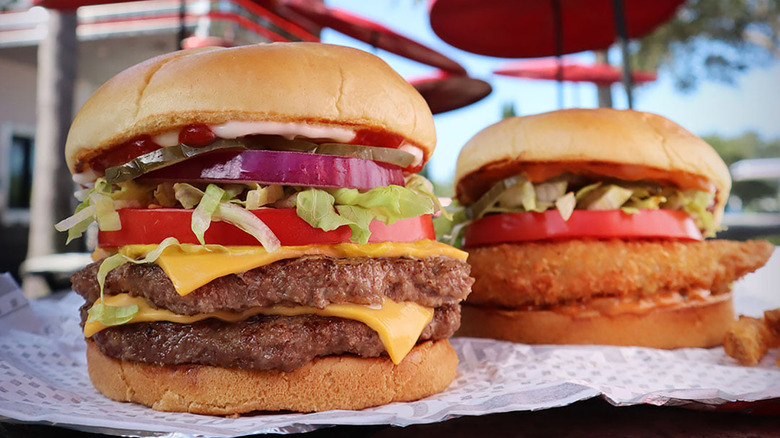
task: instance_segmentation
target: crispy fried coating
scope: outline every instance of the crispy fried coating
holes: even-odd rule
[[[756,365],[770,348],[780,347],[780,309],[765,311],[764,318],[759,319],[746,316],[742,316],[730,325],[724,339],[724,349],[727,354],[737,360],[742,365]]]
[[[469,262],[472,266],[471,274],[476,280],[468,300],[470,304],[511,308],[529,305],[546,305],[573,300],[581,300],[596,296],[626,296],[645,297],[670,291],[681,292],[693,289],[705,289],[717,294],[728,292],[732,282],[764,265],[774,250],[774,246],[766,241],[752,241],[744,242],[721,240],[687,242],[654,240],[632,241],[614,240],[576,240],[514,244],[503,244],[469,249]]]

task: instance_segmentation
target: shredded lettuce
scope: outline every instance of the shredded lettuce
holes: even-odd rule
[[[310,189],[298,193],[296,200],[296,214],[313,227],[328,231],[334,230],[344,225],[351,225],[355,223],[339,214],[334,208],[335,200],[334,196],[324,190],[314,189]]]
[[[225,191],[215,184],[209,184],[206,189],[197,206],[192,213],[191,222],[191,228],[201,245],[205,245],[204,235],[210,226],[212,218],[224,196],[226,195]]]
[[[95,220],[96,210],[95,206],[89,205],[89,201],[85,200],[78,205],[73,215],[56,224],[55,229],[59,231],[68,231],[68,235],[66,243],[67,245],[74,239],[80,237]]]
[[[459,248],[462,246],[462,234],[466,226],[472,222],[468,217],[467,209],[461,205],[457,200],[453,200],[449,206],[445,207],[451,219],[447,218],[443,214],[433,219],[434,230],[436,235],[437,240]]]
[[[536,194],[532,183],[523,177],[521,181],[505,190],[498,198],[497,205],[503,208],[517,208],[519,207],[526,211],[532,211],[536,209]]]
[[[372,220],[373,216],[369,210],[360,206],[348,205],[339,205],[335,207],[339,216],[350,221],[349,225],[352,231],[351,240],[360,243],[367,243],[370,236],[370,232],[369,227]]]
[[[154,191],[153,196],[158,205],[165,207],[174,207],[177,202],[174,189],[172,183],[162,183],[157,186]]]
[[[569,192],[564,194],[555,200],[554,203],[555,206],[562,218],[566,221],[570,218],[576,206],[576,200],[575,196],[573,192]]]
[[[124,324],[128,322],[138,313],[139,309],[138,305],[134,304],[125,306],[110,306],[105,304],[101,301],[95,303],[88,311],[88,322],[92,322],[97,321],[106,326],[114,326]]]
[[[631,197],[633,192],[629,189],[624,188],[613,184],[609,184],[595,188],[588,193],[577,202],[577,207],[581,209],[590,210],[613,210],[618,209],[626,203]]]
[[[399,220],[434,213],[434,203],[429,197],[421,195],[412,190],[396,185],[377,187],[362,193],[355,189],[339,188],[332,192],[336,204],[345,205],[356,205],[370,210],[375,218],[389,225]]]
[[[566,180],[561,178],[539,183],[533,185],[534,187],[537,203],[547,204],[551,205],[553,204],[562,197],[566,195],[568,184]]]
[[[102,261],[97,274],[97,280],[99,285],[100,295],[99,299],[88,311],[88,322],[97,321],[106,326],[121,325],[131,320],[139,310],[137,305],[121,306],[109,306],[104,303],[104,286],[107,275],[113,270],[127,263],[133,263],[138,264],[155,262],[163,252],[167,248],[173,245],[179,245],[179,241],[171,236],[162,241],[154,250],[150,252],[142,260],[136,260],[120,253],[108,257]]]
[[[706,237],[711,237],[717,231],[712,212],[708,210],[714,204],[714,194],[709,192],[694,190],[683,191],[654,182],[613,180],[601,181],[588,184],[584,177],[570,174],[565,174],[540,183],[530,183],[525,175],[520,174],[499,181],[471,206],[466,208],[466,213],[472,212],[471,216],[463,215],[448,224],[440,219],[434,222],[438,238],[443,241],[453,238],[454,230],[470,220],[476,220],[488,214],[529,211],[540,212],[555,208],[564,220],[568,220],[575,209],[602,210],[620,209],[627,214],[635,214],[643,210],[665,209],[682,210],[689,214]]]
[[[598,188],[603,184],[600,182],[595,182],[597,183],[590,184],[579,189],[575,194],[575,198],[578,203],[586,197],[589,193]]]
[[[243,203],[238,201],[236,202],[241,203],[249,210],[254,210],[273,203],[284,198],[284,191],[282,185],[271,185],[263,187],[256,183],[252,183],[249,190],[246,195],[246,199]]]
[[[269,227],[256,216],[249,211],[237,205],[227,202],[220,202],[213,215],[213,220],[227,222],[237,227],[256,238],[268,252],[273,252],[279,249],[281,245],[279,240]]]
[[[405,183],[406,188],[410,189],[423,196],[427,197],[433,201],[435,211],[440,211],[445,218],[452,220],[452,215],[443,207],[439,198],[434,193],[434,188],[432,183],[426,178],[417,174],[413,174],[406,178]]]
[[[693,190],[690,190],[679,193],[679,199],[682,205],[681,209],[691,215],[698,227],[703,230],[705,237],[713,237],[717,231],[713,215],[708,209],[714,202],[714,194],[707,192]]]
[[[373,220],[379,220],[389,225],[399,220],[434,213],[435,203],[430,196],[417,190],[394,185],[384,187],[377,187],[362,193],[355,189],[342,188],[329,190],[309,189],[298,193],[295,202],[298,216],[314,227],[329,231],[344,225],[350,226],[352,230],[351,242],[366,243],[370,235],[369,223]]]
[[[236,189],[230,193],[214,184],[209,184],[204,192],[188,183],[176,183],[174,187],[176,199],[186,208],[195,208],[192,217],[191,227],[201,245],[205,245],[204,236],[212,221],[222,221],[232,224],[256,238],[267,251],[272,252],[280,248],[280,242],[267,225],[255,215],[241,206],[231,203],[229,198],[235,195]]]
[[[95,206],[95,216],[98,226],[101,231],[116,231],[121,229],[121,222],[119,216],[114,207],[114,201],[108,196],[98,192],[93,192],[88,198],[91,205]]]
[[[205,193],[193,185],[186,183],[175,183],[173,186],[175,198],[179,201],[184,208],[188,209],[192,209],[196,207]]]
[[[81,236],[93,222],[97,221],[101,230],[106,231],[115,231],[121,229],[121,225],[118,214],[115,210],[114,202],[112,196],[113,187],[100,177],[95,183],[94,187],[86,191],[78,191],[78,197],[83,199],[76,209],[73,215],[56,224],[55,229],[59,231],[68,231],[68,236],[67,243]]]

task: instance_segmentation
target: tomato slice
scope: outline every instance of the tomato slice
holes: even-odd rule
[[[619,210],[592,211],[588,210],[575,210],[568,221],[564,221],[558,210],[549,210],[540,213],[530,212],[506,213],[486,216],[468,225],[464,235],[464,247],[470,247],[508,242],[517,242],[582,238],[600,238],[649,239],[653,238],[687,240],[702,240],[701,232],[689,215],[682,211],[662,210],[642,210],[632,215]]]
[[[191,220],[192,210],[167,208],[158,209],[122,209],[118,210],[122,227],[120,231],[100,231],[98,235],[98,245],[102,247],[116,247],[134,244],[158,244],[168,237],[174,237],[181,243],[198,244],[197,239],[191,229]],[[295,209],[268,209],[250,210],[275,233],[283,246],[293,246],[313,244],[333,244],[350,242],[351,230],[347,225],[328,232],[311,226],[298,216]],[[370,225],[371,235],[368,242],[410,242],[423,239],[436,239],[430,214],[418,217],[400,220],[390,225],[374,220]],[[259,246],[257,240],[237,227],[225,222],[212,222],[204,237],[205,243],[232,246]]]

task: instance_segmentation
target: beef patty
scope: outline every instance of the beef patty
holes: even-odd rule
[[[101,352],[108,356],[125,361],[140,362],[157,365],[171,365],[194,364],[255,370],[277,369],[284,371],[290,371],[303,365],[318,356],[352,354],[364,357],[376,357],[385,354],[385,348],[376,332],[360,322],[338,318],[303,315],[299,316],[256,316],[239,323],[229,323],[214,319],[203,320],[192,324],[179,324],[167,322],[136,323],[107,328],[93,335],[92,339]],[[449,338],[460,325],[460,306],[456,304],[436,309],[432,320],[423,331],[418,342]]]
[[[126,264],[111,271],[106,278],[104,293],[109,295],[126,293],[143,298],[152,305],[178,314],[189,315],[219,311],[239,312],[252,307],[281,304],[288,306],[299,305],[323,308],[330,303],[349,303],[369,305],[381,304],[385,296],[398,302],[409,301],[428,307],[437,307],[458,303],[468,295],[474,280],[469,276],[470,266],[465,262],[445,257],[415,258],[355,258],[339,259],[321,256],[308,256],[280,261],[241,273],[228,275],[217,279],[184,296],[180,296],[163,270],[155,264]],[[73,289],[84,297],[89,307],[99,296],[97,277],[99,263],[93,263],[72,276]]]

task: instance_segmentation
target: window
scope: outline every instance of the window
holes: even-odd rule
[[[29,137],[18,135],[12,135],[10,147],[9,168],[10,178],[8,192],[8,200],[7,207],[11,209],[22,208],[29,210],[32,185],[34,144],[34,140]]]
[[[0,128],[0,218],[5,225],[29,222],[29,212],[32,189],[34,162],[34,128],[10,123],[5,123]]]

